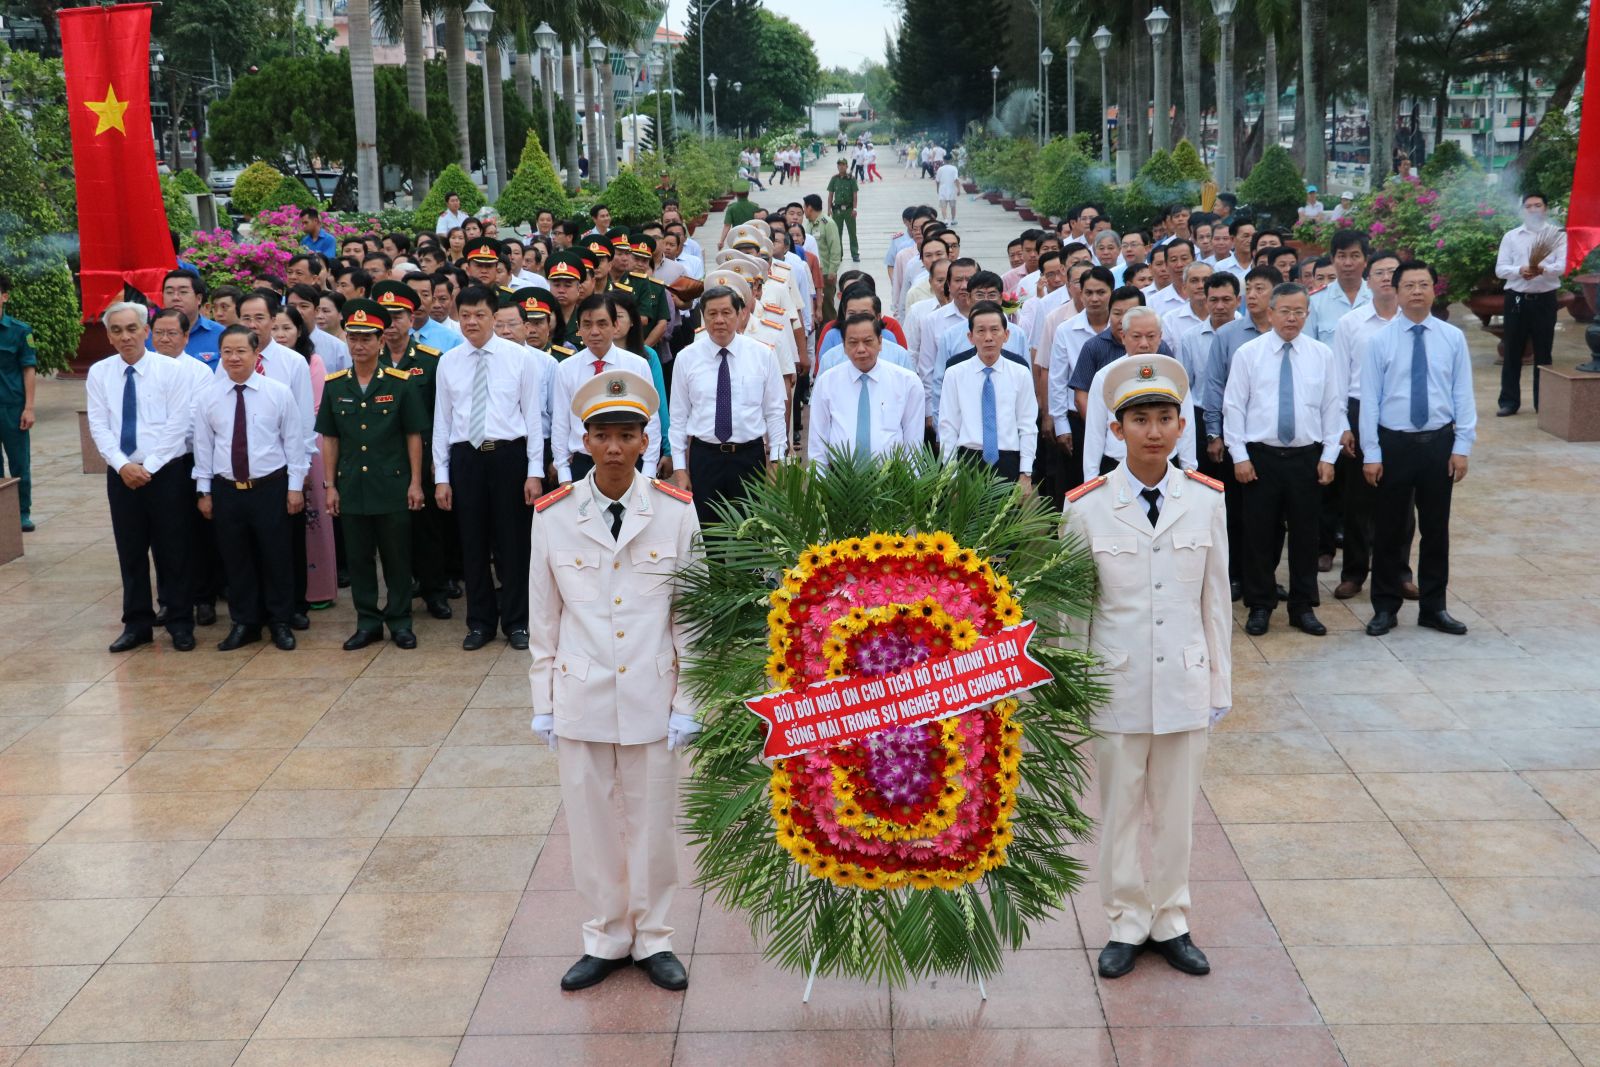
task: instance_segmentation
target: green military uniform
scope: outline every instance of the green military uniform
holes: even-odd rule
[[[430,427],[419,380],[428,375],[379,365],[366,385],[361,384],[353,367],[327,376],[316,423],[317,433],[340,442],[337,469],[331,473],[338,495],[358,631],[381,632],[386,623],[392,634],[411,633],[412,521],[407,499],[411,476],[407,436],[425,434]],[[352,300],[345,305],[346,331],[367,325],[386,312],[368,300]],[[379,612],[376,559],[381,558],[388,596],[383,611]]]
[[[458,535],[452,517],[440,510],[434,497],[434,481],[431,454],[431,442],[439,351],[412,338],[400,360],[394,362],[386,345],[378,359],[380,368],[391,368],[408,376],[417,393],[424,412],[422,477],[425,502],[424,509],[411,517],[413,573],[417,581],[418,593],[430,607],[448,602],[448,569],[450,560],[459,558]]]
[[[576,248],[554,253],[546,263],[546,277],[553,283],[560,278],[579,283],[588,278],[590,273],[582,251]],[[558,361],[562,361],[584,348],[578,333],[577,315],[573,314],[564,323],[560,334],[551,338],[550,353]],[[552,295],[552,312],[555,303]]]
[[[848,227],[851,256],[854,261],[859,261],[859,250],[856,226],[856,211],[859,186],[857,180],[846,173],[839,173],[830,179],[826,188],[831,198],[833,219],[838,228],[841,242]]]
[[[5,457],[0,463],[0,477],[13,476],[20,479],[19,490],[20,518],[25,529],[30,527],[31,503],[31,472],[29,432],[19,428],[25,404],[25,374],[37,366],[37,358],[29,325],[0,312],[0,449]]]

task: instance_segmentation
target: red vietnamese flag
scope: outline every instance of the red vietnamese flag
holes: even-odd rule
[[[1567,220],[1567,274],[1576,271],[1591,250],[1600,244],[1600,26],[1600,0],[1592,0],[1588,29],[1586,76],[1576,164]]]
[[[106,7],[65,9],[58,12],[73,150],[78,213],[83,314],[86,320],[97,317],[109,303],[122,297],[124,281],[158,302],[164,274],[176,265],[160,187],[151,121],[149,50],[152,6],[133,2]]]

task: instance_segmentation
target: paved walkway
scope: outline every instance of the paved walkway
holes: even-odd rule
[[[82,384],[44,382],[35,437],[37,531],[0,581],[0,1066],[313,1065],[718,1064],[796,1059],[822,1063],[1215,1064],[1600,1067],[1600,627],[1591,513],[1600,445],[1569,445],[1539,433],[1531,416],[1495,420],[1488,338],[1471,329],[1484,419],[1470,477],[1457,494],[1451,611],[1473,628],[1462,640],[1416,629],[1411,605],[1390,637],[1364,637],[1367,603],[1325,600],[1321,641],[1278,627],[1260,639],[1236,633],[1236,709],[1213,738],[1195,857],[1195,935],[1216,967],[1208,979],[1187,978],[1150,959],[1119,983],[1097,981],[1092,957],[1107,935],[1092,884],[991,983],[986,1003],[964,982],[942,980],[897,993],[824,980],[806,1008],[799,979],[764,965],[741,921],[688,888],[675,906],[676,946],[692,971],[687,995],[664,994],[630,971],[583,995],[561,995],[555,981],[580,948],[553,758],[528,734],[524,653],[459,651],[462,623],[418,619],[419,650],[338,650],[353,623],[347,598],[315,619],[298,652],[174,653],[164,642],[118,658],[103,651],[117,631],[118,580],[101,479],[80,474],[75,420]],[[903,203],[932,193],[886,166],[891,181],[863,190],[863,260],[879,264]],[[964,199],[961,227],[968,253],[998,263],[1017,217]],[[1580,334],[1563,317],[1561,360],[1574,363]],[[808,192],[832,170],[825,164],[800,184]]]

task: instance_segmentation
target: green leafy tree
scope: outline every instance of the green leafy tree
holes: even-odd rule
[[[76,226],[76,192],[74,184],[69,125],[61,60],[47,59],[29,51],[12,51],[0,43],[0,81],[10,82],[7,101],[27,143],[31,145],[44,187],[64,226],[70,229]]]
[[[486,201],[482,193],[468,175],[456,164],[452,163],[441,172],[432,184],[428,195],[418,207],[415,214],[416,226],[420,229],[431,230],[437,222],[438,216],[445,211],[447,197],[452,193],[460,194],[463,212],[473,214],[483,207]]]
[[[1156,149],[1141,167],[1125,192],[1124,207],[1144,224],[1164,205],[1174,202],[1192,202],[1197,196],[1200,183],[1187,177],[1173,153]]]
[[[176,189],[182,193],[192,195],[203,195],[208,194],[210,190],[205,181],[195,171],[185,169],[179,171],[172,175],[171,180]]]
[[[1447,140],[1437,146],[1420,169],[1419,174],[1425,184],[1432,186],[1440,185],[1452,172],[1476,167],[1476,163],[1464,152],[1458,143],[1452,140]]]
[[[236,212],[246,216],[254,215],[262,209],[268,197],[276,191],[284,176],[277,168],[263,161],[257,161],[244,169],[236,179],[231,196],[233,207]]]
[[[567,217],[569,209],[566,195],[559,178],[535,131],[529,131],[524,145],[521,159],[514,174],[495,205],[501,224],[513,226],[533,222],[541,209],[552,210],[558,219]]]
[[[721,173],[717,160],[698,139],[685,138],[677,142],[672,157],[670,172],[673,182],[673,192],[679,198],[682,214],[688,220],[708,212],[710,200],[731,188],[734,175]]]
[[[62,370],[76,352],[81,330],[79,308],[65,254],[68,243],[61,232],[61,223],[44,188],[31,148],[12,112],[0,107],[0,269],[12,277],[13,287],[6,311],[32,326],[42,370]]]
[[[1090,200],[1103,201],[1107,191],[1098,163],[1090,158],[1078,143],[1055,137],[1038,154],[1034,184],[1033,208],[1037,212],[1058,218],[1064,216],[1072,205]]]
[[[275,188],[261,204],[261,210],[269,210],[285,206],[304,207],[320,207],[319,203],[302,181],[294,176],[284,176]]]
[[[1171,160],[1175,170],[1188,182],[1194,182],[1196,189],[1211,178],[1211,174],[1193,143],[1186,138],[1180,140],[1171,152]]]
[[[1272,145],[1264,152],[1262,157],[1237,189],[1241,201],[1249,205],[1258,217],[1265,215],[1277,223],[1291,222],[1305,197],[1305,184],[1288,151],[1279,145]]]
[[[197,220],[189,206],[182,189],[175,176],[160,178],[165,212],[169,229],[183,237],[193,232],[198,226]]]
[[[1540,192],[1553,201],[1565,201],[1570,197],[1577,157],[1577,133],[1576,124],[1568,120],[1567,116],[1558,111],[1545,113],[1540,119],[1538,134],[1539,142],[1530,154],[1519,184],[1519,193]]]
[[[624,226],[635,227],[653,219],[659,218],[661,213],[661,202],[653,191],[631,166],[623,166],[605,189],[598,201],[610,209],[616,223]]]
[[[892,105],[896,114],[952,137],[972,120],[987,118],[993,83],[989,72],[995,54],[1004,54],[1009,40],[1009,24],[987,5],[950,3],[945,0],[904,0],[896,47],[888,58],[894,85]]]

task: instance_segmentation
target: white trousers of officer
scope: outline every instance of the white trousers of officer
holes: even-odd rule
[[[575,886],[594,916],[583,927],[584,954],[606,959],[644,958],[669,949],[672,930],[666,920],[677,883],[675,820],[677,805],[678,761],[665,739],[648,744],[626,745],[559,738],[556,748],[564,809],[569,830]]]
[[[1191,902],[1188,883],[1194,811],[1208,744],[1207,728],[1163,734],[1106,733],[1094,740],[1102,812],[1100,833],[1099,878],[1101,898],[1109,920],[1111,940],[1138,945],[1149,939],[1164,941],[1188,933]],[[1141,859],[1140,834],[1146,803],[1152,815],[1152,868],[1147,882]]]

